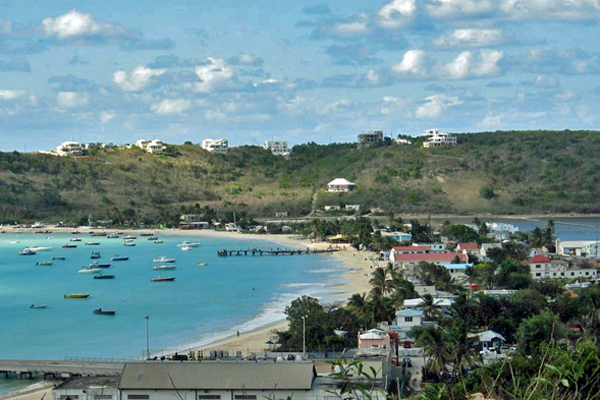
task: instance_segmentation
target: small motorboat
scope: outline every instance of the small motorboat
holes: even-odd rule
[[[126,242],[123,243],[124,246],[128,246],[131,247],[136,246],[136,243],[126,241]]]
[[[53,257],[53,259],[51,260],[56,261],[65,261],[66,259],[66,257],[62,257],[58,256],[60,257]]]
[[[200,243],[198,242],[182,241],[184,242],[177,244],[177,247],[199,247],[200,245]]]
[[[208,263],[204,262],[197,262],[197,266],[204,267],[208,265]]]
[[[86,299],[90,297],[90,294],[66,294],[65,293],[64,298],[69,299]]]
[[[91,253],[91,259],[97,259],[101,258],[100,252],[96,251]]]
[[[158,277],[156,278],[152,278],[151,281],[154,282],[171,282],[175,280],[175,277]]]
[[[80,233],[77,231],[72,231],[71,234],[76,235]]]
[[[153,236],[153,233],[140,233],[140,236],[145,237]]]
[[[61,247],[63,248],[75,248],[78,246],[76,245],[70,244],[66,244]]]
[[[47,308],[48,305],[46,304],[33,304],[29,307],[32,309],[42,309]]]
[[[114,279],[115,277],[115,275],[111,275],[107,274],[106,275],[102,274],[98,274],[93,277],[93,279]]]
[[[124,237],[124,240],[135,240],[137,237],[134,235],[128,235]]]
[[[107,234],[107,238],[119,238],[120,236],[116,233],[112,233],[108,235]]]
[[[38,261],[40,262],[36,262],[36,265],[41,266],[51,266],[53,263],[53,261]]]
[[[111,261],[126,261],[130,258],[127,256],[118,256],[118,255],[116,256],[111,258]]]
[[[164,243],[163,240],[155,240],[154,243],[156,244],[160,244]]]
[[[46,252],[52,250],[52,247],[36,246],[29,246],[28,248],[33,251],[37,253],[38,252]]]
[[[111,264],[96,264],[95,268],[110,268],[111,266]]]
[[[91,236],[94,237],[102,237],[107,236],[107,233],[105,232],[95,232],[97,233],[92,233]]]
[[[116,313],[116,311],[114,310],[104,310],[100,308],[93,310],[94,315],[95,314],[102,315],[115,315]]]
[[[189,251],[193,250],[193,247],[187,246],[183,246],[179,248],[183,251]]]
[[[162,266],[156,266],[152,268],[155,270],[174,270],[178,267],[175,265],[160,265]]]
[[[78,273],[83,274],[96,274],[101,272],[101,269],[99,268],[95,268],[85,267],[87,268],[80,269],[78,272]]]
[[[84,243],[89,246],[95,246],[100,245],[100,242],[95,241],[92,241]]]
[[[159,257],[161,258],[155,259],[152,261],[155,263],[175,263],[176,261],[176,259],[172,258],[168,258],[164,256]]]
[[[36,253],[36,252],[29,248],[24,248],[20,253],[19,251],[19,255],[25,256],[30,255],[35,255]]]
[[[83,240],[80,238],[77,237],[69,239],[69,241],[74,242],[80,242]]]
[[[151,241],[155,241],[159,239],[157,238],[159,237],[154,236],[148,237],[147,241],[148,240]]]

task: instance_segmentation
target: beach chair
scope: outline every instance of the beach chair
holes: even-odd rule
[[[236,359],[241,359],[242,357],[242,351],[238,351],[240,350],[236,351],[235,356]]]
[[[227,351],[223,351],[223,353],[222,357],[225,358],[229,358],[229,352]]]
[[[217,357],[217,352],[213,350],[211,350],[210,353],[210,359],[216,359]]]

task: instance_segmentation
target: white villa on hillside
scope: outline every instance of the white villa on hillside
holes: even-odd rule
[[[228,151],[228,140],[223,138],[219,139],[212,139],[208,138],[203,140],[201,147],[206,150],[210,152],[225,153]]]
[[[263,146],[264,149],[269,150],[271,151],[273,155],[282,156],[289,156],[288,143],[287,141],[266,141],[264,145]]]
[[[356,184],[348,181],[344,178],[337,178],[327,184],[325,188],[327,192],[353,192],[356,188]]]
[[[60,156],[79,156],[83,155],[84,146],[76,142],[68,141],[64,142],[56,148],[56,154]]]
[[[423,144],[423,148],[430,148],[442,146],[448,146],[457,145],[457,138],[446,133],[441,132],[437,129],[427,129],[422,135],[423,137],[427,137],[427,140]]]
[[[134,144],[138,147],[139,147],[145,151],[146,151],[153,154],[159,154],[165,151],[166,147],[166,146],[162,141],[155,139],[151,141],[148,141],[144,139],[140,139]]]

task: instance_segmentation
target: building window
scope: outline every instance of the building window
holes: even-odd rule
[[[541,273],[536,273],[536,276],[539,276],[537,277],[541,276]]]
[[[589,274],[589,272],[585,272],[585,275],[588,276]]]
[[[553,276],[556,276],[556,273],[553,273]]]
[[[256,400],[257,398],[257,396],[255,395],[236,395],[234,396],[235,400]]]
[[[198,399],[201,400],[219,400],[221,399],[221,395],[198,395]]]
[[[571,272],[571,276],[574,276],[574,274],[575,273]]]
[[[130,400],[147,400],[149,399],[149,395],[133,394],[131,394],[126,397]]]
[[[109,400],[113,398],[113,396],[111,395],[94,395],[94,399],[97,400]]]
[[[405,322],[411,322],[413,321],[413,317],[405,317]]]

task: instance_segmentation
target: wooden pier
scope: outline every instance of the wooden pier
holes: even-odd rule
[[[83,375],[90,376],[120,376],[124,366],[124,362],[108,362],[68,360],[0,360],[0,377],[7,377],[11,375],[17,375],[22,379],[25,377],[30,378],[35,375],[39,376],[55,378],[69,376],[79,376]]]
[[[236,256],[292,256],[296,255],[319,254],[330,254],[339,250],[334,248],[326,249],[279,249],[281,248],[265,250],[267,249],[250,248],[252,249],[231,250],[229,249],[218,249],[217,253],[219,257]]]

